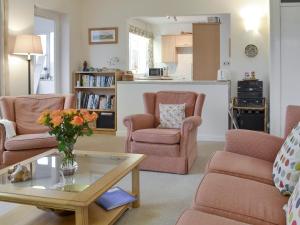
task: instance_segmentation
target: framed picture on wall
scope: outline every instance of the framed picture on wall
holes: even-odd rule
[[[89,43],[90,45],[95,44],[111,44],[118,43],[118,28],[116,27],[109,27],[105,28],[90,28],[89,31]]]

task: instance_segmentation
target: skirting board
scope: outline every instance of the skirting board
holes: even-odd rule
[[[200,141],[207,141],[224,142],[225,140],[225,136],[219,135],[204,135],[198,134],[197,136],[197,140]],[[116,136],[120,136],[122,137],[126,136],[127,132],[128,131],[117,131],[116,134]]]

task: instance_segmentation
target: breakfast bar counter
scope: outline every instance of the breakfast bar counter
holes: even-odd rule
[[[191,91],[199,93],[204,93],[206,97],[202,115],[203,119],[202,125],[199,127],[198,134],[198,140],[213,141],[225,141],[225,134],[228,129],[228,112],[230,101],[230,81],[196,81],[175,79],[173,80],[146,80],[124,81],[117,81],[117,113],[117,136],[126,136],[126,129],[123,123],[123,119],[128,115],[144,113],[143,93],[147,92],[170,91]]]

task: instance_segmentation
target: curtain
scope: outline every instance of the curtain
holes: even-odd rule
[[[129,25],[129,32],[134,34],[142,36],[149,39],[148,51],[147,64],[149,68],[153,67],[153,37],[154,39],[153,33],[140,28],[132,25]]]
[[[6,95],[8,91],[7,92],[7,88],[8,64],[8,16],[8,0],[0,0],[0,95]]]

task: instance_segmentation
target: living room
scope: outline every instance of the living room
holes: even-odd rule
[[[160,1],[56,0],[0,0],[0,225],[74,224],[78,225],[97,224],[164,224],[168,225],[265,224],[300,224],[299,214],[300,116],[298,61],[300,33],[297,28],[299,24],[300,0],[218,0]]]

